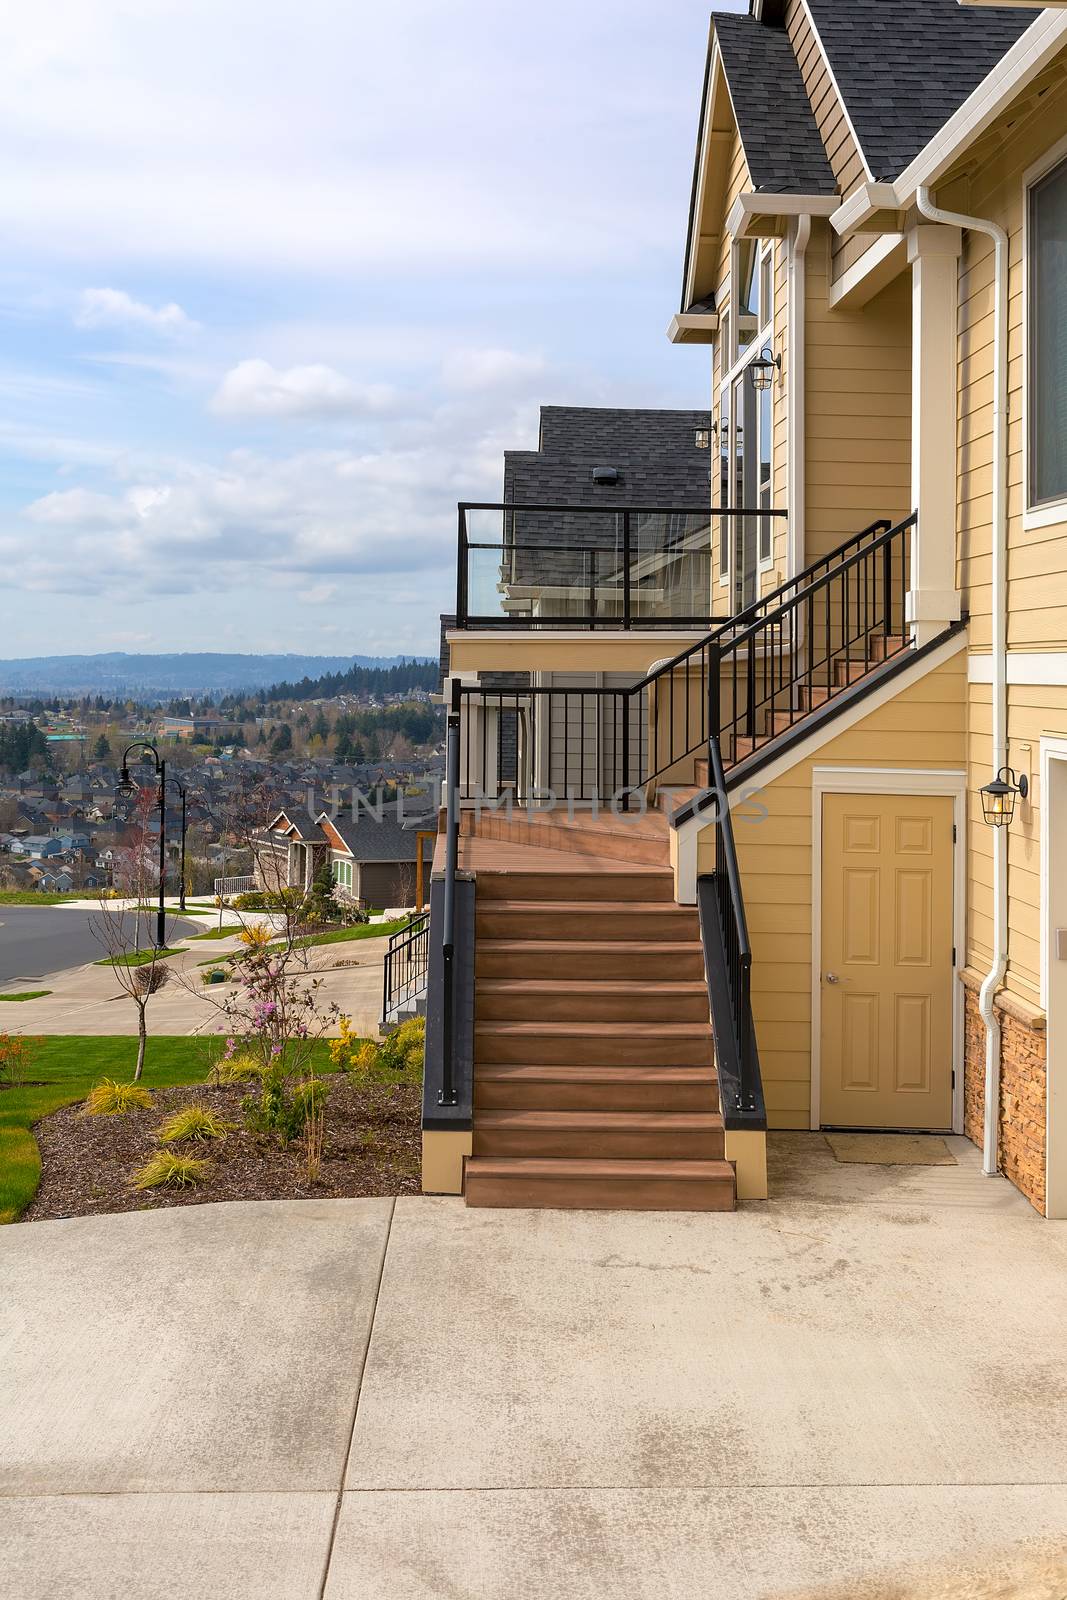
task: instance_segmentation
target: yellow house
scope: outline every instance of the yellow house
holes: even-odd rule
[[[451,824],[440,844],[432,895],[424,1186],[467,1194],[468,1203],[725,1207],[765,1192],[764,1130],[839,1127],[963,1132],[1047,1216],[1067,1216],[1067,10],[924,0],[752,0],[749,13],[712,16],[675,342],[708,346],[711,415],[692,443],[707,452],[711,497],[642,495],[643,475],[579,453],[589,484],[579,503],[507,493],[500,507],[461,507],[457,613],[447,631]]]

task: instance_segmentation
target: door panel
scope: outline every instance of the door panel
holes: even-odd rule
[[[949,796],[825,795],[822,817],[821,1123],[832,1126],[947,1129],[952,1122],[952,1017],[953,801]]]

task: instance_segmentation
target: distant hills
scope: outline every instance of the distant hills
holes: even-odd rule
[[[406,656],[383,657],[360,655],[326,656],[286,653],[265,655],[208,653],[137,654],[111,652],[87,655],[60,655],[0,660],[0,695],[16,696],[55,695],[74,696],[89,695],[146,700],[164,700],[176,696],[219,696],[348,671],[353,667],[390,668],[412,659]]]

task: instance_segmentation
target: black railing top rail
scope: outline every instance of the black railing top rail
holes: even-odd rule
[[[794,594],[778,602],[774,609],[777,614],[785,613],[804,602],[870,557],[878,549],[886,547],[917,522],[917,514],[893,526],[889,526],[870,542],[841,561],[836,561],[818,576],[814,577]],[[724,642],[723,648],[734,649],[767,628],[769,617],[761,616],[747,623]],[[739,613],[727,627],[732,628],[749,613]]]
[[[708,742],[709,770],[711,785],[718,796],[717,817],[717,832],[724,866],[738,942],[738,953],[741,964],[750,967],[753,960],[741,885],[741,877],[730,810],[725,773],[718,738],[713,736]]]
[[[600,517],[625,514],[646,515],[702,516],[709,518],[720,516],[787,517],[785,509],[731,507],[722,507],[710,505],[692,506],[669,505],[665,506],[634,505],[509,502],[461,502],[457,504],[459,512],[484,511],[581,514]]]
[[[838,564],[853,547],[859,546],[863,541],[892,531],[893,525],[890,518],[880,518],[824,555],[815,559],[799,572],[737,613],[733,620],[739,622],[752,616],[755,612],[772,608],[782,603],[782,599],[788,591],[804,585],[818,573]]]
[[[391,952],[410,940],[424,928],[428,920],[429,912],[424,910],[412,913],[409,922],[389,935],[387,953]]]

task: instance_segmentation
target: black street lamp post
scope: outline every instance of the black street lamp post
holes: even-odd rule
[[[159,781],[158,802],[160,815],[159,830],[159,877],[156,942],[157,949],[162,950],[166,947],[165,920],[166,840],[165,836],[166,800],[165,790],[167,782],[165,758],[161,758],[157,749],[151,742],[143,741],[128,745],[123,754],[119,793],[133,794],[136,786],[129,773],[128,760],[131,751],[137,749],[150,755]]]
[[[161,787],[169,782],[178,792],[181,799],[180,862],[179,912],[185,912],[186,908],[186,828],[187,792],[185,787],[177,778],[161,778]]]

